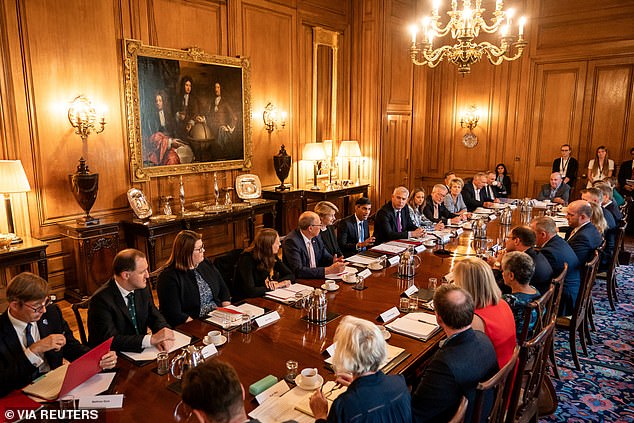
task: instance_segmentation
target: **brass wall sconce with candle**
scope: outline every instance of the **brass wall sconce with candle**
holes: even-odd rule
[[[268,102],[264,109],[263,114],[263,120],[266,130],[270,133],[277,129],[279,130],[284,128],[286,124],[287,113],[283,111],[278,111],[276,107],[270,102]]]
[[[75,130],[75,134],[79,135],[82,140],[82,155],[80,159],[75,173],[69,175],[69,180],[72,192],[77,202],[86,214],[83,218],[77,219],[77,223],[85,225],[99,224],[99,219],[93,218],[89,213],[96,199],[98,191],[99,173],[91,173],[86,163],[87,149],[87,141],[89,134],[93,132],[96,134],[103,132],[106,124],[104,113],[102,110],[99,114],[88,97],[81,95],[74,99],[68,111],[68,119],[71,125]]]
[[[476,146],[478,142],[477,136],[473,133],[473,129],[477,127],[480,117],[478,108],[474,105],[471,105],[468,111],[466,111],[461,115],[460,124],[462,128],[467,128],[468,132],[463,136],[463,144],[468,148],[472,148]]]

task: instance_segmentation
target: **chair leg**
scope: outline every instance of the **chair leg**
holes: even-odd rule
[[[583,322],[581,326],[578,328],[579,338],[582,348],[582,352],[587,358],[588,354],[587,345],[585,333],[587,328],[587,323]]]
[[[606,281],[606,283],[608,298],[612,311],[615,311],[615,302],[617,301],[616,294],[615,283],[616,285],[616,277],[614,273],[613,273],[610,278]]]
[[[576,330],[571,325],[571,329],[569,332],[569,341],[571,352],[573,359],[573,361],[577,370],[581,370],[581,368],[578,357],[577,353],[576,344]]]
[[[549,353],[553,374],[556,379],[560,379],[560,374],[559,376],[558,368],[556,363],[556,359],[554,351],[554,345],[551,345],[550,351]]]
[[[589,321],[591,329],[593,332],[597,330],[594,323],[593,316],[595,312],[592,298],[590,298],[590,302],[586,315],[586,320]]]
[[[586,343],[591,346],[593,345],[593,341],[592,340],[589,326],[587,321],[588,320],[584,321],[583,328],[585,336],[584,335],[584,340],[588,342]]]

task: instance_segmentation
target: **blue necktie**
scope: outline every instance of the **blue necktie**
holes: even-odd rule
[[[136,318],[136,309],[135,305],[134,298],[135,297],[134,292],[130,292],[127,296],[128,302],[127,307],[128,305],[128,310],[132,321],[137,335],[139,334],[139,331]]]
[[[363,222],[359,222],[359,241],[360,243],[364,242],[364,233]]]
[[[31,332],[32,324],[31,322],[27,323],[25,332],[26,338],[26,344],[27,348],[33,344],[35,342]]]

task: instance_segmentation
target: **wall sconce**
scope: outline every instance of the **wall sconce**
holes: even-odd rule
[[[352,180],[351,179],[351,165],[352,159],[359,159],[358,167],[357,178],[356,184],[359,185],[360,163],[361,154],[360,147],[358,141],[342,141],[340,145],[337,157],[341,159],[348,159],[348,179]]]
[[[0,193],[4,194],[7,221],[8,225],[8,234],[2,234],[2,238],[7,239],[11,239],[10,244],[22,243],[22,239],[15,235],[15,230],[10,193],[21,193],[30,191],[30,186],[24,170],[20,160],[0,160]]]
[[[468,132],[463,136],[463,143],[466,147],[471,148],[475,147],[478,141],[477,136],[473,133],[473,129],[477,127],[480,117],[478,109],[475,105],[471,105],[469,110],[463,113],[461,117],[460,124],[462,128],[467,128]]]
[[[98,224],[100,220],[90,216],[89,212],[97,198],[99,174],[90,172],[85,159],[87,152],[87,141],[88,135],[92,132],[97,134],[103,132],[106,124],[104,113],[102,112],[98,115],[96,110],[89,99],[82,95],[74,99],[68,111],[68,119],[76,134],[80,136],[83,144],[82,151],[82,155],[77,166],[76,173],[69,175],[69,180],[72,192],[77,202],[86,214],[83,218],[77,220],[78,224],[89,225]]]
[[[263,114],[263,120],[266,130],[270,133],[279,128],[283,129],[286,124],[287,113],[283,111],[278,112],[276,107],[270,102],[268,102],[264,109]]]
[[[320,166],[320,162],[326,159],[327,157],[322,143],[308,143],[304,145],[303,152],[303,159],[309,161],[314,161],[314,183],[310,190],[320,190],[320,189],[317,183],[317,178],[319,171]]]

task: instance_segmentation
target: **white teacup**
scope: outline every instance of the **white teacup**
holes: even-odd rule
[[[357,279],[355,274],[351,273],[347,273],[343,275],[343,280],[346,282],[353,283],[351,282],[356,282]]]
[[[335,282],[331,280],[326,280],[325,287],[326,285],[326,289],[331,290],[337,289],[336,288],[337,286]]]
[[[219,343],[222,341],[222,337],[221,332],[217,330],[213,330],[213,331],[208,332],[207,337],[206,337],[209,342],[214,344]]]
[[[307,386],[315,386],[318,382],[318,370],[315,368],[306,368],[301,371],[302,380],[304,385]]]
[[[377,262],[372,262],[368,264],[368,267],[372,270],[381,270],[382,268],[382,264],[381,266],[380,262],[376,261]]]

